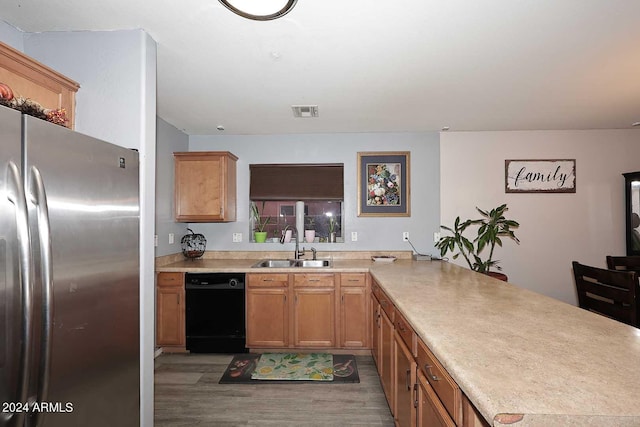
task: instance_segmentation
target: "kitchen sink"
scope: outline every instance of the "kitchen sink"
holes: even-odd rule
[[[266,260],[261,260],[252,266],[254,268],[313,268],[330,267],[330,260],[308,260],[304,259],[294,260],[270,259],[264,259]]]
[[[295,266],[296,267],[329,267],[330,265],[330,261],[328,260],[297,260]]]

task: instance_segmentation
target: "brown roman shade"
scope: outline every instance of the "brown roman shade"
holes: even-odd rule
[[[344,190],[344,164],[251,164],[250,169],[250,200],[343,200]]]

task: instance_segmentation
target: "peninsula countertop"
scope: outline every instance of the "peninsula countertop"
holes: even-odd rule
[[[374,263],[368,260],[343,260],[334,260],[332,269],[305,269],[303,271],[370,272],[421,338],[429,347],[477,409],[492,425],[543,426],[640,426],[640,330],[562,302],[445,262],[400,260],[387,264]],[[156,271],[194,271],[277,272],[285,269],[262,269],[250,268],[258,259],[205,259],[193,261],[180,261],[158,267]]]

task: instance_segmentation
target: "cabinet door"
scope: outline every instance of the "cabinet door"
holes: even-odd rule
[[[380,326],[381,330],[380,337],[380,362],[379,367],[382,386],[388,401],[389,405],[393,413],[394,407],[395,409],[393,392],[394,378],[395,377],[393,368],[394,356],[394,326],[392,321],[384,310],[380,310]]]
[[[417,427],[455,427],[455,424],[438,398],[436,394],[428,382],[422,371],[418,370],[416,379],[417,395],[417,408],[416,413]]]
[[[186,152],[182,153],[174,153],[175,161],[175,216],[177,222],[223,222],[236,220],[236,163],[237,157],[227,152]]]
[[[367,297],[366,288],[360,287],[341,287],[340,296],[340,311],[341,347],[358,348],[366,348],[367,344],[368,329],[367,316]]]
[[[163,346],[185,346],[186,342],[185,337],[185,312],[184,303],[185,299],[184,290],[184,286],[159,286],[157,292],[157,331],[156,344]]]
[[[381,323],[380,306],[378,300],[372,292],[371,297],[370,305],[371,309],[371,341],[372,355],[375,363],[378,370],[378,374],[381,375],[380,352],[380,345]]]
[[[402,338],[396,331],[394,340],[395,346],[395,379],[394,396],[395,408],[394,415],[397,427],[411,427],[415,417],[413,395],[414,391],[416,364],[411,352],[404,343]]]
[[[247,347],[284,347],[288,346],[288,329],[289,323],[287,295],[287,288],[268,288],[248,288],[246,294],[246,307],[247,323],[246,327],[247,343]]]
[[[294,289],[294,345],[297,347],[335,347],[335,310],[334,306],[335,300],[335,293],[334,288],[307,288],[302,287]]]

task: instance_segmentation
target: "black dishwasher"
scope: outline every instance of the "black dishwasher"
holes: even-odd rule
[[[187,273],[185,277],[186,307],[186,349],[195,353],[246,353],[245,312],[245,273]]]

